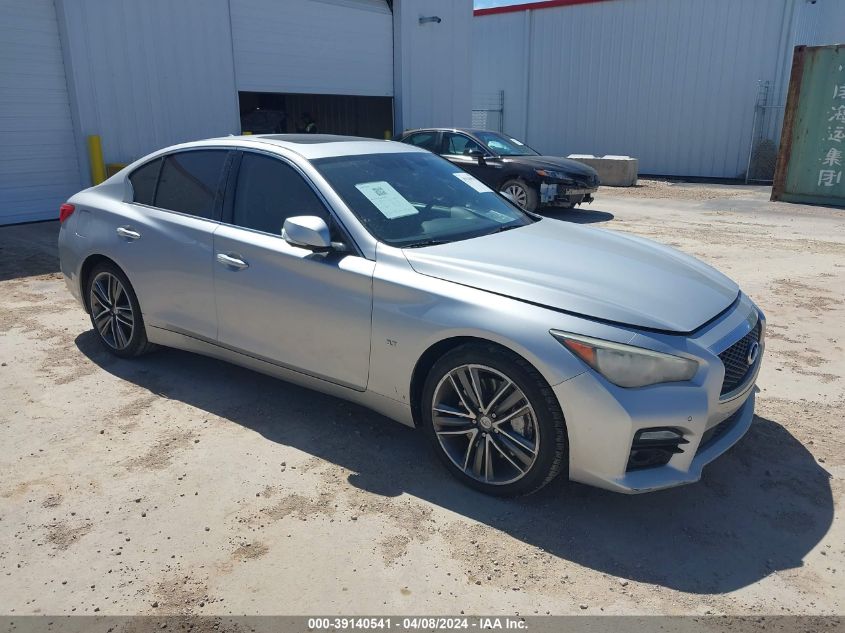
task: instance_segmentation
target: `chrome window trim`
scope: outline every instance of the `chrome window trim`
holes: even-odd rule
[[[176,215],[200,221],[207,222],[218,225],[223,224],[221,221],[211,218],[207,218],[187,213],[177,211],[169,209],[132,201],[126,203],[132,205]]]

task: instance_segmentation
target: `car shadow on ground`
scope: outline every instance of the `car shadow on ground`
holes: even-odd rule
[[[568,482],[561,478],[535,495],[517,500],[492,498],[468,489],[454,480],[437,461],[421,434],[358,406],[219,361],[167,348],[131,361],[114,358],[101,348],[92,330],[77,336],[77,349],[106,371],[160,396],[180,401],[258,432],[267,440],[292,447],[352,471],[347,483],[374,494],[391,497],[405,493],[487,525],[553,555],[603,573],[692,593],[726,593],[751,584],[779,570],[801,567],[803,557],[822,539],[832,523],[833,503],[829,477],[803,445],[783,426],[791,421],[757,417],[748,434],[737,446],[706,468],[701,483],[646,495],[626,496]],[[231,470],[247,467],[248,459],[239,460],[233,446]]]
[[[610,221],[614,219],[614,215],[609,212],[596,209],[583,208],[579,207],[569,209],[550,207],[545,207],[538,212],[543,216],[550,218],[578,224],[590,224]]]
[[[57,252],[58,222],[40,222],[7,226],[0,228],[0,281],[5,281],[46,274],[56,273],[60,271]]]

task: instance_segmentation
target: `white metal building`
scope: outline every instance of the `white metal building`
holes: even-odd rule
[[[791,65],[793,46],[845,43],[845,0],[553,0],[477,11],[473,21],[473,91],[477,100],[504,92],[503,128],[542,152],[552,154],[630,155],[639,158],[640,173],[668,175],[729,178],[744,176],[748,164],[752,135],[776,145]]]
[[[251,131],[295,131],[307,112],[321,131],[376,136],[410,127],[433,125],[469,125],[471,111],[469,35],[472,17],[471,0],[161,0],[0,0],[0,146],[0,224],[55,218],[61,201],[91,183],[86,141],[88,135],[101,135],[105,163],[126,163],[162,146],[194,139]]]

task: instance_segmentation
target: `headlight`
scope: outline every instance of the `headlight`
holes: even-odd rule
[[[689,380],[696,374],[699,365],[696,361],[650,350],[551,330],[550,334],[592,368],[611,382],[621,387],[640,387],[654,384]]]
[[[565,181],[568,183],[574,182],[571,177],[566,174],[562,172],[549,170],[537,169],[539,170],[535,170],[538,175],[544,178],[548,178],[548,179]]]

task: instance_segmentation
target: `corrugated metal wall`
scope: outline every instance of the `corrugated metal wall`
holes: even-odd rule
[[[394,0],[395,37],[394,50],[395,83],[397,92],[396,104],[396,131],[424,126],[470,126],[472,105],[471,52],[475,44],[471,39],[473,18],[471,0]],[[440,22],[420,22],[421,17],[440,18]]]
[[[505,91],[505,128],[544,153],[626,154],[639,158],[641,173],[734,178],[745,172],[758,80],[771,80],[775,86],[789,61],[783,50],[789,46],[793,0],[614,0],[590,4],[474,17],[473,24],[473,92]]]
[[[801,44],[811,46],[845,44],[845,0],[818,0],[811,2],[805,1],[799,2],[796,8],[796,19],[794,33],[794,45]]]
[[[106,162],[126,163],[160,147],[184,141],[239,132],[238,90],[393,97],[397,115],[409,125],[467,125],[470,120],[470,48],[471,0],[393,0],[395,23],[386,0],[41,0],[0,0],[4,12],[0,25],[0,140],[7,151],[0,159],[0,222],[55,217],[57,204],[73,192],[90,184],[85,138],[92,134],[101,134]],[[419,15],[440,15],[440,24],[419,24]]]
[[[52,0],[3,0],[0,38],[0,126],[0,224],[57,217],[59,205],[79,188],[79,175],[72,121],[55,10]]]
[[[179,142],[237,132],[239,128],[239,113],[235,86],[227,0],[144,0],[56,0],[68,67],[68,84],[76,102],[77,131],[81,138],[91,134],[101,134],[106,162],[128,162],[160,147]],[[88,165],[84,152],[80,156],[81,164]]]
[[[393,95],[393,29],[391,12],[385,0],[303,0],[286,5],[274,0],[231,0],[232,37],[238,90],[260,92],[389,96]]]

